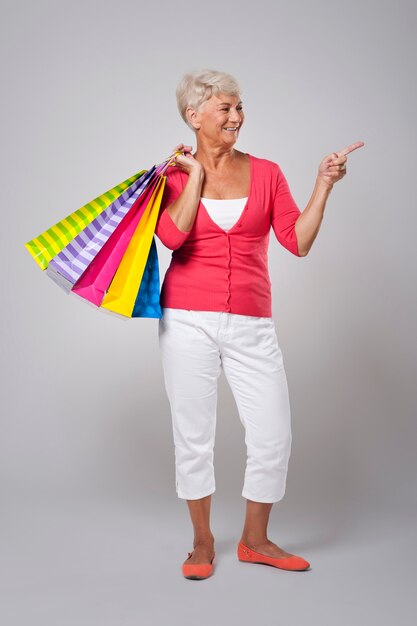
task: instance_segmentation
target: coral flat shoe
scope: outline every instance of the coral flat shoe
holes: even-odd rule
[[[190,563],[184,562],[182,565],[182,571],[185,578],[198,580],[207,578],[212,574],[213,568],[213,561],[215,556],[214,554],[210,562],[211,563],[197,564]],[[189,552],[188,555],[187,560],[192,556],[193,552]]]
[[[270,565],[281,569],[297,571],[309,569],[310,563],[300,556],[294,555],[287,557],[273,557],[262,554],[251,549],[239,541],[237,551],[238,560],[254,563],[258,563]]]

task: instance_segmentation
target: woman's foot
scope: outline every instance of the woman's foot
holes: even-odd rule
[[[213,561],[215,556],[214,547],[214,542],[211,541],[207,542],[202,542],[194,543],[194,548],[193,552],[188,553],[188,557],[182,565],[182,570],[184,577],[191,579],[203,579],[209,577],[213,571]]]
[[[237,548],[237,556],[240,561],[270,565],[281,569],[292,570],[305,570],[310,567],[310,563],[300,556],[289,553],[282,549],[272,542],[266,539],[257,541],[242,540],[239,541]]]
[[[287,558],[294,555],[287,552],[274,543],[267,539],[255,541],[246,538],[243,536],[239,541],[252,550],[271,557],[276,558]]]
[[[194,543],[194,548],[191,557],[187,558],[186,561],[187,564],[199,564],[210,563],[214,556],[214,540],[212,541],[207,541]]]

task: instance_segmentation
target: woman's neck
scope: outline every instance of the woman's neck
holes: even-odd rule
[[[220,168],[224,168],[232,165],[238,157],[238,152],[232,147],[220,147],[216,148],[210,147],[205,147],[197,143],[197,148],[194,156],[204,167],[210,171],[215,171]]]

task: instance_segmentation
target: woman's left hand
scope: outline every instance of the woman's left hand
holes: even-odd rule
[[[324,158],[319,165],[318,176],[329,188],[332,188],[334,183],[343,178],[347,172],[346,167],[347,157],[346,155],[358,148],[363,146],[364,142],[360,141],[352,144],[337,152],[332,153]]]

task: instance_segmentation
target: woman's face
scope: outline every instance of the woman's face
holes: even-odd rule
[[[237,140],[239,132],[244,120],[244,116],[242,103],[239,97],[220,93],[213,96],[205,102],[201,111],[192,113],[192,120],[196,127],[199,140],[203,140],[207,142],[211,145],[222,145],[224,146],[233,145]]]

